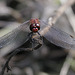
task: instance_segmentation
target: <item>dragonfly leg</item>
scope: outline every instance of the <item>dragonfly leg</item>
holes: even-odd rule
[[[41,36],[41,35],[38,31],[37,33]]]
[[[32,49],[34,50],[39,48],[37,47],[40,47],[42,44],[43,39],[39,32],[37,32],[40,37],[40,39],[32,38],[33,34],[33,32],[32,32],[28,35],[30,35],[30,41],[32,45]],[[34,43],[36,43],[38,44],[34,46]]]
[[[32,38],[33,32],[30,32],[28,35],[29,39],[31,39]]]
[[[41,47],[43,43],[42,44],[42,40],[38,40],[36,45],[31,48],[18,48],[22,51],[32,51],[37,49]],[[34,39],[34,41],[35,41],[35,40]]]
[[[35,50],[41,47],[43,43],[43,42],[40,38],[37,42],[37,44],[34,48],[34,50]]]
[[[8,73],[9,70],[11,70],[9,66],[9,62],[13,56],[14,56],[21,51],[24,51],[22,50],[27,51],[27,50],[30,51],[33,49],[27,48],[25,49],[16,49],[10,56],[3,67],[1,73],[1,75],[3,75],[5,71],[6,68]]]
[[[37,46],[38,47],[40,44],[39,39],[33,38],[31,38],[32,50],[35,50]]]
[[[40,33],[38,32],[37,32],[40,37],[41,40],[42,38],[42,37]]]
[[[33,37],[31,42],[32,44],[32,49],[35,50],[41,47],[43,43],[42,37],[42,35],[40,39],[34,38]],[[34,47],[34,45],[35,45],[35,46]]]
[[[10,69],[11,70],[9,66],[9,62],[13,56],[14,56],[21,51],[30,51],[38,49],[40,46],[41,48],[42,42],[42,40],[39,40],[37,45],[33,48],[20,48],[15,50],[10,56],[6,62],[3,68],[2,69],[1,75],[3,75],[5,71],[6,67],[7,69],[7,73]]]
[[[7,68],[7,73],[10,69],[11,70],[8,64],[9,64],[9,62],[13,56],[17,54],[18,52],[16,49],[10,56],[6,62],[3,68],[2,69],[1,75],[3,75],[6,68]]]
[[[33,44],[35,41],[33,37],[32,39],[33,33],[34,32],[30,32],[28,35],[30,42],[32,45],[32,49],[34,49],[33,46],[34,48],[34,44]]]
[[[40,39],[32,38],[33,34],[33,32],[32,32],[28,34],[31,44],[32,44],[32,48],[34,49],[34,43],[36,42],[37,43],[38,41],[38,45],[40,45],[39,40],[42,40],[43,42],[43,39],[39,32],[37,32],[40,37]]]

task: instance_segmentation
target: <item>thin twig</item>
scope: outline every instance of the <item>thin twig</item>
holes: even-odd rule
[[[49,20],[48,24],[50,24],[46,26],[40,33],[42,36],[46,34],[48,32],[52,25],[54,25],[58,19],[64,12],[65,10],[75,2],[75,0],[68,0],[65,4],[60,7],[56,12],[55,11],[53,15],[55,16],[50,17]],[[38,36],[36,35],[34,36],[33,37],[33,38]]]

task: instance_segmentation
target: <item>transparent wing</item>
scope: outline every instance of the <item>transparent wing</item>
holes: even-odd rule
[[[5,35],[1,37],[0,38],[0,48],[2,48],[7,45],[12,43],[13,42],[17,44],[15,45],[22,45],[20,44],[24,43],[25,39],[26,40],[29,30],[28,27],[29,29],[28,23],[29,25],[29,21],[28,21],[24,22],[24,23],[20,25],[16,28],[10,32]]]
[[[56,27],[52,26],[49,30],[44,36],[47,40],[56,45],[67,49],[75,49],[75,39],[68,34],[66,32],[62,31]],[[44,28],[49,24],[46,23],[41,21],[41,27]]]

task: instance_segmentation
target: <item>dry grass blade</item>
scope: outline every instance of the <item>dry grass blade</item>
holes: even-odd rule
[[[69,51],[69,54],[68,54],[64,63],[62,67],[59,75],[67,75],[68,72],[72,61],[73,59],[71,53],[71,51]]]

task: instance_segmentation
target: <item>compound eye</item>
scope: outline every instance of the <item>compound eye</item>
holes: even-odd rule
[[[31,24],[30,27],[31,32],[32,30],[32,29],[36,27],[36,25],[35,24]]]
[[[29,25],[33,28],[34,27],[36,27],[36,25],[34,24]]]
[[[41,25],[37,24],[36,23],[36,27],[39,27]]]
[[[37,25],[33,24],[33,28],[34,27]]]
[[[36,26],[38,29],[39,31],[40,27],[40,24],[37,23]]]

